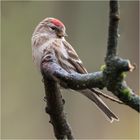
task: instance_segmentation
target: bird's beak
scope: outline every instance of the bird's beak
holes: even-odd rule
[[[64,33],[64,37],[67,37],[68,36],[67,33]]]
[[[58,35],[60,37],[67,37],[68,35],[67,34],[63,32],[59,32]]]

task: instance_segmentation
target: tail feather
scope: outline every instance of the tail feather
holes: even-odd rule
[[[119,119],[109,108],[98,95],[91,91],[92,90],[86,89],[88,90],[81,90],[80,92],[94,102],[101,111],[106,115],[110,122],[113,122],[114,120],[119,121]]]

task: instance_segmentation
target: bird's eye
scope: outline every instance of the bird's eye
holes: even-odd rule
[[[52,30],[56,30],[56,27],[52,26],[54,27],[51,27]]]

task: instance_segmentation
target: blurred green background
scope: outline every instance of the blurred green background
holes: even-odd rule
[[[104,64],[104,58],[106,53],[108,24],[108,17],[109,9],[107,1],[90,1],[92,2],[80,1],[75,2],[69,1],[60,1],[54,2],[24,1],[20,2],[16,1],[14,2],[2,1],[1,7],[2,9],[2,51],[2,96],[2,139],[41,139],[54,138],[52,126],[49,123],[49,116],[44,112],[45,104],[43,100],[44,94],[44,88],[41,79],[42,79],[32,62],[31,41],[32,32],[38,23],[46,17],[55,17],[63,21],[66,26],[68,35],[67,40],[72,44],[90,73],[91,72],[98,71],[102,64]],[[91,139],[138,139],[139,133],[139,117],[138,113],[125,105],[121,105],[105,100],[110,107],[119,117],[121,121],[110,124],[92,102],[78,93],[71,91],[64,91],[63,95],[66,101],[65,110],[67,113],[68,120],[72,128],[76,138]],[[125,2],[120,2],[121,18],[119,30],[120,35],[119,42],[119,55],[124,58],[128,58],[133,63],[137,63],[137,69],[132,73],[128,73],[126,79],[128,83],[138,95],[139,92],[138,87],[138,73],[139,69],[138,65],[139,47],[139,1],[123,1]]]

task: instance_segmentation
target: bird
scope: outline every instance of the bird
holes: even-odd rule
[[[33,60],[38,69],[41,71],[41,69],[40,67],[42,58],[49,55],[53,55],[55,58],[58,65],[62,68],[69,73],[87,74],[88,72],[84,66],[81,60],[76,52],[72,46],[66,41],[65,37],[67,36],[66,32],[66,28],[62,21],[59,20],[59,19],[51,17],[46,17],[48,18],[43,19],[36,27],[33,32],[31,41],[32,43],[32,54]],[[93,102],[95,103],[95,104],[101,111],[110,122],[117,121],[119,121],[119,119],[110,109],[106,104],[100,97],[99,93],[104,96],[107,97],[109,97],[108,96],[99,91],[94,88],[90,89],[88,89],[80,90],[79,92],[88,98]],[[112,100],[114,99],[110,97]]]

